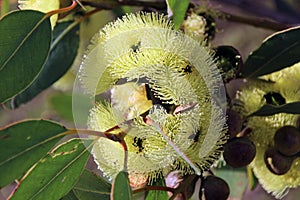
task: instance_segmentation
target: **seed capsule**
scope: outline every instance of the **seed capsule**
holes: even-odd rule
[[[206,200],[226,200],[229,196],[230,190],[228,184],[222,179],[218,177],[214,176],[207,176],[203,181],[201,187],[202,189],[199,190],[199,199],[202,199],[202,195],[204,191],[204,196]]]
[[[237,137],[239,138],[234,138],[230,140],[229,140],[227,144],[225,144],[224,149],[223,155],[226,162],[226,163],[232,167],[237,168],[245,166],[251,163],[254,158],[256,154],[256,148],[254,144],[249,138],[245,137]]]
[[[293,157],[288,157],[281,154],[274,148],[271,148],[267,149],[264,156],[264,160],[267,167],[271,172],[277,175],[282,175],[288,172],[291,167],[293,160],[294,160]]]
[[[289,156],[291,156],[297,154],[299,151],[300,153],[300,132],[296,127],[290,126],[285,126],[277,130],[274,136],[275,148],[279,150],[278,151],[284,155]]]
[[[237,111],[231,110],[227,110],[226,112],[227,118],[226,123],[228,126],[228,131],[227,133],[230,137],[231,138],[235,137],[240,130],[241,132],[242,126],[242,120],[241,115],[236,112]]]
[[[220,71],[225,72],[222,75],[224,81],[227,83],[231,80],[235,78],[237,75],[237,73],[242,66],[243,64],[242,58],[238,50],[231,46],[227,46],[226,45],[222,46],[219,46],[215,48],[215,53],[214,57],[218,60],[219,65],[217,66],[222,70]]]

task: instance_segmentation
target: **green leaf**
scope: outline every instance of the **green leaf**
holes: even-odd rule
[[[74,26],[71,22],[63,22],[56,25],[53,33],[54,39],[50,50],[50,54],[42,70],[32,84],[25,90],[12,99],[11,105],[14,105],[14,107],[18,107],[20,104],[25,103],[32,99],[38,94],[49,87],[60,78],[64,75],[71,66],[76,56],[79,45],[79,34],[78,36],[79,25]]]
[[[73,188],[71,192],[67,195],[70,198],[75,197],[80,200],[90,200],[95,199],[108,200],[110,199],[111,185],[102,178],[87,170],[85,170],[79,178],[78,182],[76,184]]]
[[[171,12],[171,14],[173,17],[173,21],[175,25],[175,29],[179,29],[183,20],[184,20],[186,12],[188,8],[190,1],[188,0],[166,0],[166,1],[168,5],[168,12]]]
[[[132,190],[129,183],[128,174],[127,172],[122,171],[118,173],[113,182],[112,191],[112,200],[133,200],[133,195]]]
[[[296,63],[300,61],[300,26],[295,28],[287,29],[287,30],[276,33],[265,40],[260,47],[251,54],[249,56],[244,64],[242,71],[242,77],[256,77],[264,75],[283,69],[283,68],[291,66]]]
[[[169,197],[166,191],[156,190],[150,190],[147,194],[146,198],[144,199],[147,200],[168,200],[169,198]],[[158,181],[153,183],[152,185],[161,186],[166,186],[164,179],[159,179]]]
[[[300,114],[300,102],[293,102],[291,103],[285,104],[277,106],[269,104],[267,104],[263,106],[258,110],[251,114],[250,116],[266,116],[273,115],[279,113],[299,114]]]
[[[66,128],[61,125],[54,123],[50,121],[40,120],[31,120],[17,123],[4,128],[5,129],[0,130],[0,170],[1,174],[0,179],[0,187],[4,186],[21,177],[28,169],[48,152],[64,135]]]
[[[13,200],[34,199],[59,199],[66,195],[72,188],[76,182],[78,178],[82,172],[89,156],[89,152],[85,145],[90,145],[91,141],[89,140],[84,142],[82,139],[75,138],[77,139],[72,139],[58,146],[45,157],[38,162],[30,171],[22,181],[19,187],[11,199]]]
[[[217,176],[225,180],[228,184],[230,188],[230,197],[232,197],[238,199],[242,199],[244,193],[247,187],[248,183],[247,174],[245,168],[235,169],[234,169],[227,167],[224,167],[216,169],[215,174]]]
[[[11,98],[22,91],[32,83],[32,81],[36,78],[42,67],[48,55],[51,41],[51,26],[49,18],[46,18],[44,13],[31,10],[24,10],[20,11],[16,11],[4,16],[0,22],[0,81],[0,102],[3,102]]]

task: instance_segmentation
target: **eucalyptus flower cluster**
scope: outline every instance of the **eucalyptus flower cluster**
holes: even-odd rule
[[[219,157],[221,153],[222,146],[226,141],[225,130],[226,132],[225,118],[220,107],[223,96],[217,95],[223,89],[221,77],[208,49],[202,46],[198,42],[179,31],[173,30],[173,23],[164,16],[154,13],[140,13],[127,15],[122,18],[108,24],[94,36],[84,58],[80,69],[79,78],[86,91],[95,98],[95,105],[90,111],[87,128],[98,131],[108,131],[115,134],[125,133],[125,140],[128,151],[128,157],[127,168],[131,182],[136,182],[132,185],[138,185],[148,180],[152,180],[173,170],[178,169],[187,174],[195,173],[199,174],[208,169]],[[100,170],[111,180],[119,171],[123,170],[125,152],[120,143],[104,138],[100,138],[91,151]]]

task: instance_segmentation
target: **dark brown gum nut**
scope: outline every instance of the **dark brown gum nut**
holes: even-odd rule
[[[226,112],[227,118],[226,123],[228,126],[228,131],[227,133],[231,139],[232,138],[234,137],[241,131],[242,127],[242,118],[240,114],[233,110],[227,110]]]
[[[277,175],[282,175],[288,172],[291,167],[292,163],[293,163],[294,157],[289,157],[285,156],[280,153],[274,148],[270,148],[268,149],[267,149],[264,155],[264,161],[268,169],[273,173]]]
[[[296,127],[292,126],[285,126],[278,129],[275,134],[274,137],[275,148],[282,154],[287,156],[291,156],[297,154],[299,151],[300,153],[300,132]]]
[[[201,190],[199,190],[199,199],[202,199],[202,195],[204,194],[205,200],[224,200],[228,199],[230,192],[230,190],[228,184],[222,179],[218,177],[214,176],[210,175],[212,176],[208,176],[202,181],[201,186]]]
[[[191,198],[194,193],[197,181],[198,181],[199,177],[200,176],[193,175],[189,175],[189,179],[191,179],[190,183],[186,189],[186,194],[188,199]]]
[[[256,148],[254,144],[249,138],[244,136],[245,137],[237,137],[230,140],[224,145],[224,150],[223,155],[224,159],[228,165],[234,168],[244,167],[245,166],[251,163],[254,158],[256,154]]]

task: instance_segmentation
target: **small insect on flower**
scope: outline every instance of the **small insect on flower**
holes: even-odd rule
[[[94,37],[84,57],[78,77],[85,90],[92,96],[97,96],[95,105],[90,111],[88,119],[88,128],[97,131],[105,131],[115,127],[119,127],[111,132],[116,134],[122,132],[126,133],[125,140],[128,151],[128,158],[127,169],[130,177],[141,177],[137,180],[150,181],[175,169],[183,170],[185,174],[200,173],[208,168],[219,158],[222,146],[226,141],[225,117],[222,110],[217,102],[225,102],[224,97],[215,95],[223,89],[221,77],[208,49],[202,46],[198,42],[178,31],[172,30],[173,24],[165,16],[154,13],[139,13],[137,14],[130,14],[107,25],[98,33]],[[110,180],[123,169],[125,152],[119,143],[101,137],[92,149],[92,153],[99,168]],[[108,92],[110,98],[98,99]],[[137,185],[142,185],[136,180],[130,180]]]

